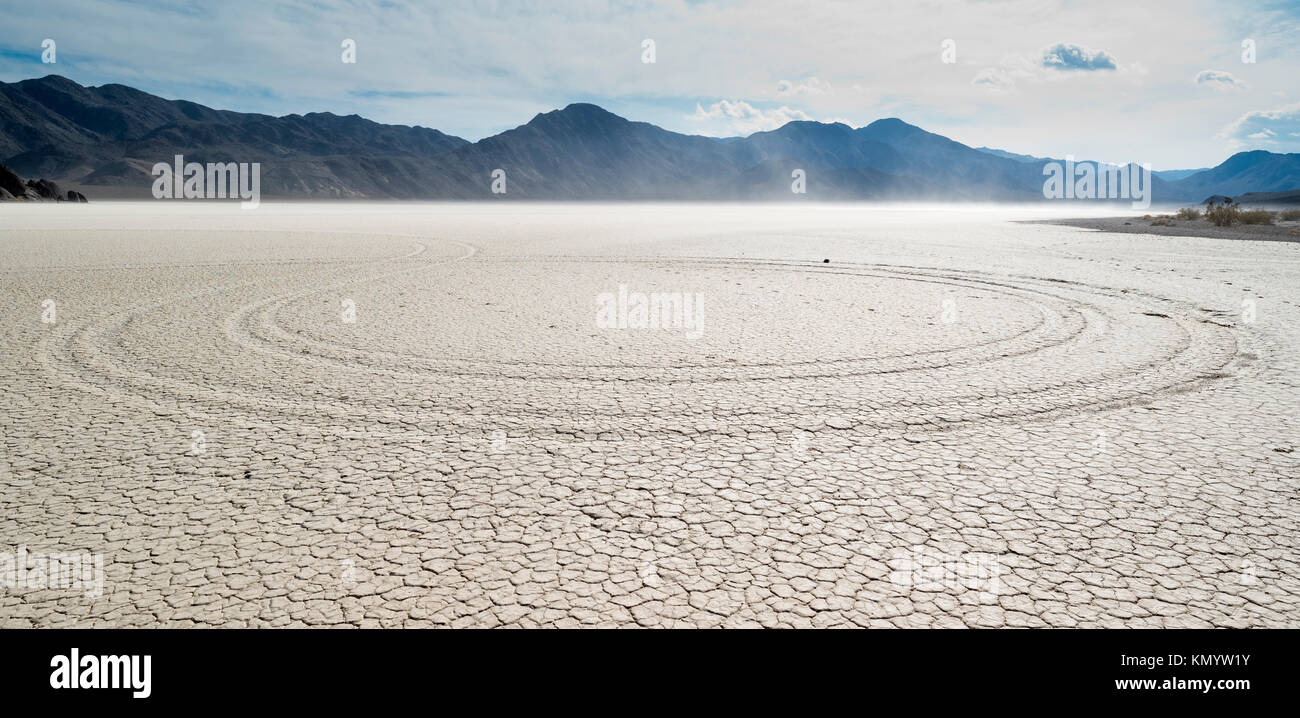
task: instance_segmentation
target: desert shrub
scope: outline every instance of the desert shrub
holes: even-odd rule
[[[1300,220],[1300,209],[1290,209],[1279,212],[1278,216],[1281,220],[1292,221]]]
[[[1241,211],[1238,205],[1224,202],[1223,204],[1211,204],[1207,206],[1205,213],[1207,220],[1217,226],[1230,226],[1239,221],[1239,216]]]
[[[1262,209],[1254,209],[1252,210],[1243,210],[1239,212],[1239,221],[1243,224],[1251,224],[1272,225],[1274,222],[1274,213],[1270,211]]]
[[[1176,215],[1178,219],[1189,220],[1193,220],[1198,219],[1201,215],[1200,209],[1192,208],[1182,208],[1177,211]]]

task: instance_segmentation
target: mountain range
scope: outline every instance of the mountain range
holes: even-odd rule
[[[1003,150],[986,147],[978,147],[977,150],[998,156],[1012,159],[1022,162],[1035,163],[1040,166],[1045,163],[1054,161],[1059,162],[1064,160],[1013,153]],[[1200,169],[1153,170],[1152,174],[1164,180],[1173,182],[1205,170],[1209,168],[1198,168]]]
[[[117,196],[149,196],[152,166],[183,154],[187,162],[261,162],[261,191],[264,197],[323,198],[620,200],[755,199],[997,201],[1041,201],[1046,158],[967,146],[892,117],[856,129],[841,123],[799,121],[745,137],[715,138],[675,133],[644,122],[629,121],[592,104],[575,104],[536,116],[526,124],[473,143],[430,128],[380,124],[358,116],[315,113],[279,117],[214,109],[182,100],[168,100],[117,83],[90,88],[58,75],[0,85],[0,163],[25,176],[46,178],[86,189],[111,188]],[[1300,154],[1239,152],[1215,168],[1156,173],[1152,180],[1154,202],[1199,201],[1212,194],[1289,191],[1300,188]],[[492,194],[492,172],[499,168],[506,171],[506,195]],[[805,170],[807,194],[791,193],[792,170]]]

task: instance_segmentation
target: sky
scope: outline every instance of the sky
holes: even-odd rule
[[[790,120],[840,121],[855,127],[892,116],[966,144],[1038,156],[1149,163],[1157,170],[1211,167],[1239,150],[1300,151],[1300,0],[1168,1],[971,0],[967,2],[796,0],[753,1],[465,0],[164,1],[160,0],[0,0],[0,82],[58,74],[88,85],[121,83],[172,99],[186,99],[217,108],[279,115],[320,111],[359,115],[381,122],[425,126],[474,140],[523,124],[535,115],[576,102],[592,102],[625,117],[693,135],[732,136],[773,129]],[[344,62],[344,41],[355,42],[355,63]],[[42,62],[46,39],[54,41],[54,63]]]

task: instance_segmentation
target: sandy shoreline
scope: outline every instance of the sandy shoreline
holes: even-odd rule
[[[1139,217],[1127,216],[1029,220],[1033,223],[1060,225],[1116,233],[1242,240],[1300,242],[1300,221],[1279,222],[1274,225],[1238,225],[1223,227],[1213,225],[1203,219],[1191,220],[1171,219],[1171,225],[1152,224],[1152,220]]]

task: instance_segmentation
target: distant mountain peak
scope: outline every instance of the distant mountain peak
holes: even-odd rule
[[[1251,163],[1265,160],[1271,157],[1295,157],[1300,158],[1300,153],[1275,153],[1267,150],[1258,149],[1238,152],[1232,155],[1222,164],[1239,163]]]
[[[867,125],[864,129],[878,131],[909,132],[915,131],[922,132],[926,132],[922,128],[915,126],[895,117],[878,119]]]
[[[571,103],[563,108],[537,114],[524,127],[551,135],[571,135],[580,136],[591,133],[599,133],[624,128],[631,125],[630,121],[591,103]]]
[[[839,132],[850,131],[854,128],[842,122],[824,122],[813,120],[793,120],[772,131],[777,132],[789,130],[804,130],[816,132],[823,131]]]
[[[598,105],[592,103],[580,102],[574,102],[555,112],[566,113],[597,114],[616,116]]]
[[[22,83],[35,84],[62,85],[73,85],[79,88],[83,86],[64,76],[57,74],[50,74],[39,78],[34,78],[27,80],[21,81]]]
[[[571,103],[563,108],[537,114],[528,124],[545,123],[559,120],[573,122],[614,122],[625,123],[629,121],[597,105],[589,103]]]

